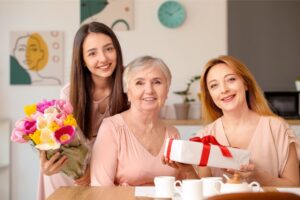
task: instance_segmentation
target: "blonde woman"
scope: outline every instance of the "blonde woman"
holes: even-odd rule
[[[236,59],[230,56],[221,56],[211,60],[205,65],[200,81],[201,91],[202,115],[209,124],[198,134],[202,137],[208,135],[213,135],[222,145],[247,149],[251,152],[249,165],[242,165],[238,171],[225,169],[203,167],[199,169],[199,177],[212,176],[222,176],[223,173],[239,173],[244,180],[248,181],[257,180],[261,185],[280,186],[294,186],[299,185],[299,171],[300,143],[293,131],[284,120],[277,116],[271,111],[261,90],[248,68]],[[184,166],[165,160],[168,164],[188,170],[193,170],[188,166]]]

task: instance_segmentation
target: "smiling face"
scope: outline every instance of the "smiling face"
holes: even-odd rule
[[[89,33],[85,39],[83,43],[83,55],[84,61],[87,67],[91,73],[93,79],[98,78],[105,78],[105,79],[111,76],[114,71],[116,67],[117,59],[117,54],[114,46],[110,37],[104,34],[100,33]]]
[[[143,112],[159,112],[165,101],[167,97],[168,91],[168,85],[166,77],[159,67],[155,66],[147,66],[141,68],[137,71],[132,74],[129,78],[128,85],[128,90],[127,92],[129,101],[131,102],[131,108],[136,109]]]
[[[224,63],[220,63],[212,67],[211,68],[208,73],[206,82],[209,93],[214,102],[223,112],[234,111],[240,112],[245,106],[248,108],[246,100],[246,91],[247,89],[241,76],[240,76]]]

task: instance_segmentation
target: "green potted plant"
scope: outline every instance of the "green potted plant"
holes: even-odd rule
[[[295,82],[296,90],[299,91],[300,91],[300,76],[296,78]]]
[[[182,96],[183,100],[183,102],[181,103],[174,104],[176,114],[176,118],[179,119],[187,119],[188,117],[188,113],[190,105],[190,101],[191,102],[195,101],[195,99],[190,97],[191,93],[190,89],[192,84],[196,81],[200,80],[200,76],[194,76],[187,82],[186,89],[184,90],[179,91],[175,91],[172,93]]]

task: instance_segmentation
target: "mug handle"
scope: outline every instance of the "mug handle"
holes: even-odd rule
[[[259,192],[260,190],[260,184],[258,182],[254,181],[249,184],[249,185],[252,189],[253,192]]]
[[[175,181],[173,185],[175,190],[176,190],[176,193],[177,191],[180,195],[181,197],[182,195],[182,189],[178,189],[176,186],[177,184],[181,187],[182,186],[182,182],[180,180],[176,180],[178,181]]]
[[[213,183],[215,192],[217,193],[215,194],[220,194],[220,192],[223,182],[219,180],[218,180]],[[219,187],[217,186],[219,183]]]

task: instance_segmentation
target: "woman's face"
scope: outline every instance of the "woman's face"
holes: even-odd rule
[[[239,112],[243,106],[247,106],[246,97],[246,91],[247,89],[244,83],[242,78],[238,75],[229,67],[225,64],[221,63],[214,66],[210,69],[208,73],[206,82],[210,95],[214,102],[223,112],[234,111]]]
[[[149,66],[133,73],[129,78],[128,87],[128,93],[127,91],[128,98],[131,103],[131,108],[136,109],[143,112],[159,112],[162,107],[163,106],[168,94],[168,87],[167,80],[165,76],[159,67],[153,66]]]
[[[19,39],[17,42],[16,46],[15,46],[13,54],[18,61],[21,66],[25,69],[29,68],[27,66],[26,54],[27,48],[27,42],[29,35],[28,37],[24,37]]]
[[[89,33],[85,39],[83,43],[83,55],[84,61],[87,67],[91,73],[93,78],[105,78],[105,79],[111,76],[114,71],[116,67],[117,59],[117,54],[114,46],[110,37],[104,34],[100,33]]]
[[[44,59],[44,55],[46,53],[42,50],[40,42],[37,38],[33,37],[29,37],[28,41],[26,54],[27,64],[30,70],[34,70],[38,71],[39,63]]]

